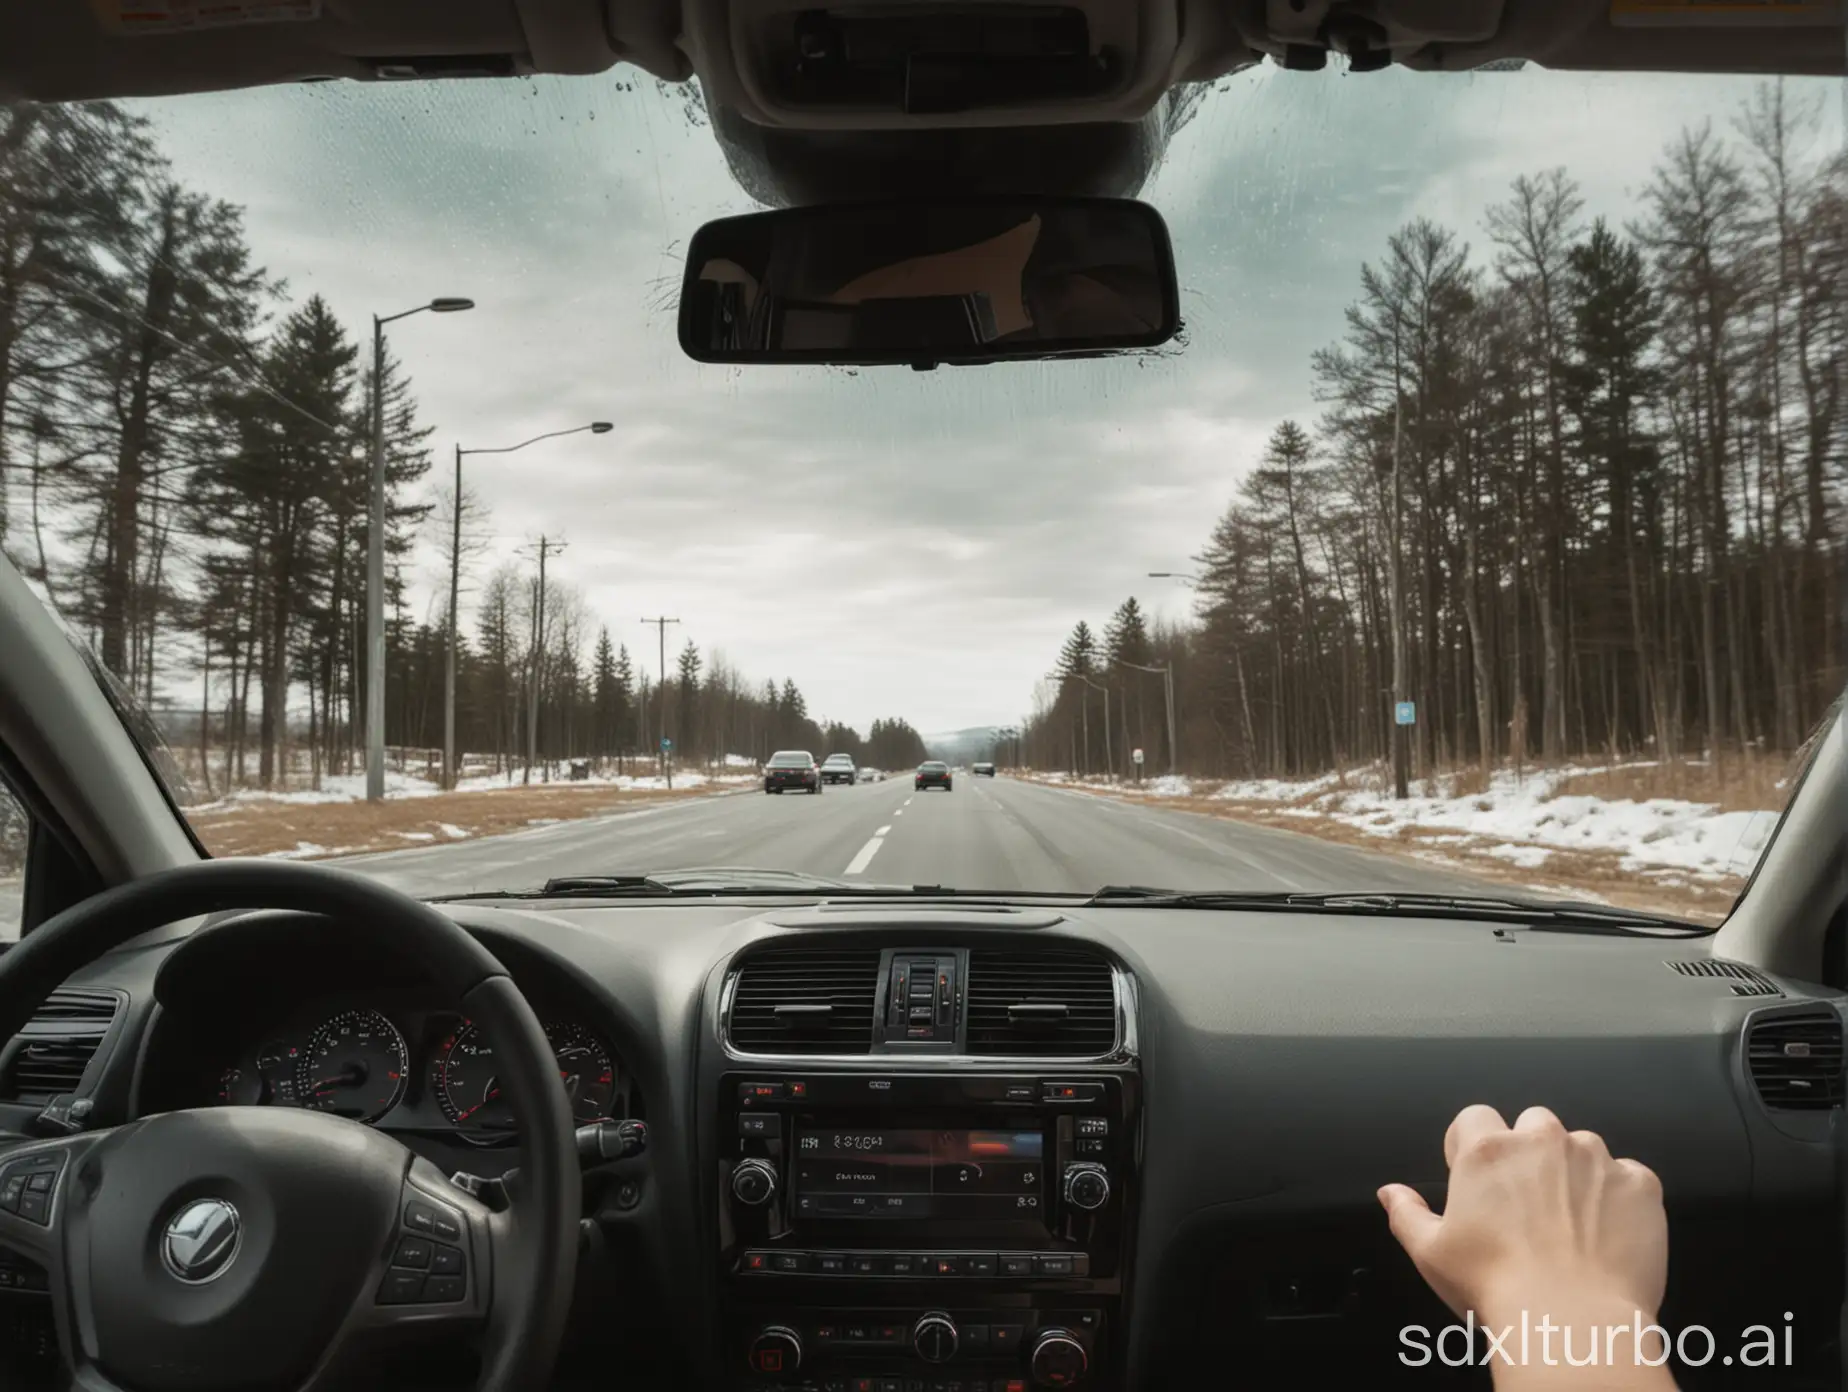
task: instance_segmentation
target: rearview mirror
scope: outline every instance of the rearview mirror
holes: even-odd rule
[[[1016,197],[926,202],[868,202],[760,213],[710,222],[694,236],[689,252],[679,311],[680,344],[689,356],[701,362],[927,366],[1104,354],[1155,347],[1172,339],[1180,326],[1173,256],[1165,224],[1153,208],[1131,200]]]

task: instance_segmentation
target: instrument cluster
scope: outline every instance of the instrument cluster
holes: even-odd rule
[[[312,1108],[393,1130],[449,1131],[480,1145],[504,1144],[518,1138],[511,1102],[501,1093],[492,1043],[475,1023],[452,1012],[383,1009],[374,1004],[358,1003],[325,1008],[266,1034],[226,1065],[218,1079],[216,1101],[222,1105],[275,1105]],[[624,1115],[626,1091],[614,1053],[596,1033],[578,1022],[540,1017],[578,1126]]]

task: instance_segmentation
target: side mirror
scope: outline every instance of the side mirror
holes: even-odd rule
[[[1171,340],[1179,328],[1178,290],[1168,229],[1153,207],[1131,200],[1025,197],[857,203],[758,213],[709,223],[696,234],[689,250],[679,312],[679,340],[687,355],[701,362],[929,366],[1108,354],[1152,348]]]

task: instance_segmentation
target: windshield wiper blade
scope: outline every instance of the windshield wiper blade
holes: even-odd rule
[[[1509,897],[1397,892],[1184,892],[1137,886],[1104,886],[1085,906],[1116,906],[1240,909],[1321,910],[1388,916],[1423,916],[1513,920],[1533,930],[1653,937],[1707,936],[1713,930],[1686,921],[1640,911],[1569,901],[1546,901]]]

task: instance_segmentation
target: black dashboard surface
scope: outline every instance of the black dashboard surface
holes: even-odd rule
[[[640,1200],[587,1184],[588,1213],[623,1255],[625,1288],[650,1287],[658,1308],[638,1299],[625,1308],[637,1318],[665,1320],[644,1333],[677,1349],[670,1362],[709,1386],[711,1274],[704,1262],[714,1183],[706,1080],[727,1065],[718,1030],[719,986],[734,953],[775,937],[823,947],[849,940],[883,946],[1091,944],[1114,956],[1133,984],[1134,1047],[1144,1092],[1137,1227],[1128,1289],[1130,1385],[1170,1386],[1203,1338],[1248,1337],[1288,1367],[1286,1352],[1303,1337],[1392,1371],[1392,1328],[1433,1303],[1391,1244],[1374,1197],[1379,1184],[1409,1182],[1442,1196],[1441,1135],[1463,1105],[1486,1101],[1510,1116],[1542,1103],[1661,1175],[1675,1235],[1670,1301],[1688,1320],[1729,1317],[1745,1296],[1800,1302],[1812,1369],[1835,1357],[1823,1312],[1839,1308],[1841,1242],[1834,1158],[1839,1112],[1775,1113],[1759,1101],[1742,1057],[1747,1026],[1771,1014],[1843,1011],[1843,997],[1789,980],[1772,983],[1780,995],[1736,996],[1723,979],[1684,975],[1667,964],[1706,957],[1706,943],[1575,935],[1457,921],[1345,917],[1337,913],[779,906],[776,902],[445,907],[503,960],[543,1018],[568,1020],[608,1044],[625,1107],[646,1108],[653,1139]],[[199,1084],[198,1040],[229,1037],[244,1045],[248,1019],[277,1018],[277,1005],[379,1000],[439,1013],[447,1004],[420,997],[416,965],[396,958],[362,926],[246,914],[194,933],[155,933],[95,964],[73,983],[126,991],[131,1003],[124,1033],[97,1091],[99,1122],[178,1104]],[[1334,1309],[1278,1314],[1278,1289],[1300,1303],[1319,1280],[1335,1279]],[[1296,1317],[1354,1315],[1358,1288],[1368,1292],[1358,1318],[1339,1328]]]

